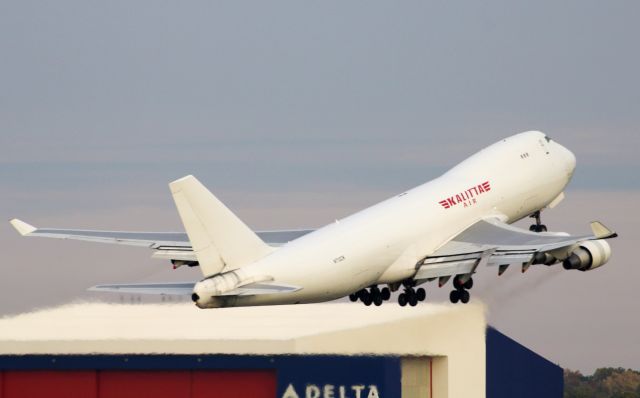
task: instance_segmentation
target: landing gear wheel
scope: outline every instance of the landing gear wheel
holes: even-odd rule
[[[372,302],[377,306],[381,305],[384,300],[383,299],[382,293],[378,287],[374,286],[370,288],[369,293]]]
[[[381,296],[384,301],[389,300],[391,295],[390,289],[386,287],[381,290]]]
[[[418,299],[417,294],[413,287],[409,287],[405,289],[405,294],[407,302],[412,306],[416,306],[418,302]]]
[[[459,277],[456,276],[453,280],[453,285],[455,289],[460,289],[464,286],[463,285],[460,280]]]
[[[535,218],[536,222],[536,224],[531,225],[529,228],[530,231],[535,232],[547,232],[547,228],[546,225],[542,224],[541,221],[541,211],[537,211],[534,213],[529,217],[534,218]]]
[[[473,286],[473,279],[471,278],[469,278],[463,285],[464,288],[467,289],[467,290],[472,288]]]
[[[398,297],[398,301],[399,305],[403,307],[406,306],[407,302],[407,298],[405,293],[401,293]]]
[[[359,297],[357,293],[354,293],[349,295],[349,298],[351,302],[355,302],[358,301]]]
[[[533,232],[547,232],[547,229],[546,225],[543,224],[537,225],[534,224],[530,226],[529,230]]]
[[[471,289],[473,286],[473,281],[471,277],[465,282],[464,283],[462,282],[460,277],[456,277],[453,281],[453,285],[456,290],[467,289]]]
[[[371,295],[367,293],[367,294],[362,296],[361,299],[365,306],[369,306],[371,305],[373,300]]]
[[[416,294],[418,301],[424,301],[426,297],[426,292],[424,288],[419,288],[416,290]]]
[[[460,294],[458,290],[453,290],[450,292],[450,296],[449,296],[451,303],[457,303],[460,299]]]
[[[470,298],[470,296],[469,292],[465,290],[461,290],[459,293],[460,297],[460,301],[464,304],[468,303]]]

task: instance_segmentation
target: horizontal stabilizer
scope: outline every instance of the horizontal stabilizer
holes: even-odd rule
[[[166,295],[173,295],[188,296],[192,294],[195,282],[175,282],[173,283],[141,283],[119,284],[106,284],[94,286],[88,289],[89,291],[110,293],[131,294]],[[281,284],[270,282],[255,282],[239,287],[223,294],[223,296],[239,296],[288,293],[294,292],[300,290],[300,287],[285,284]]]
[[[195,284],[194,282],[178,282],[176,283],[155,283],[111,284],[107,284],[94,286],[88,289],[89,291],[115,293],[132,294],[174,295],[191,295]]]

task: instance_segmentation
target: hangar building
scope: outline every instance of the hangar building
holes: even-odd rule
[[[381,306],[372,308],[350,304],[328,304],[199,310],[189,304],[123,305],[89,303],[68,305],[0,319],[0,398],[49,397],[126,398],[130,397],[177,398],[387,398],[562,397],[562,369],[485,324],[484,306],[477,303],[462,306],[425,304],[415,307]]]

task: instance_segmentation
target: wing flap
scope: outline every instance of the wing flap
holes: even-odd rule
[[[171,260],[186,261],[191,261],[196,262],[197,258],[195,254],[192,250],[180,250],[162,249],[158,249],[153,252],[151,257],[157,259]]]
[[[427,264],[420,267],[414,277],[417,280],[421,280],[463,274],[467,274],[472,272],[477,262],[474,258],[467,260],[462,260],[431,264]]]
[[[487,264],[489,266],[494,266],[529,263],[532,260],[534,253],[496,253],[492,255]]]

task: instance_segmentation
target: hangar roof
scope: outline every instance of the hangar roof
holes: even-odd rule
[[[393,305],[374,307],[344,303],[199,310],[191,304],[125,304],[81,303],[0,318],[0,355],[15,354],[163,353],[176,354],[300,354],[305,353],[324,354],[427,355],[448,355],[468,345],[476,350],[479,342],[484,348],[485,319],[483,306],[479,303],[463,305],[421,304],[416,307],[400,307]]]

